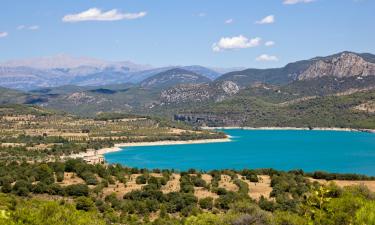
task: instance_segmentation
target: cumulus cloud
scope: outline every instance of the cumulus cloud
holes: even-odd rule
[[[231,18],[224,21],[226,22],[223,23],[228,24],[232,24],[234,21],[235,20]]]
[[[4,38],[4,37],[8,36],[8,33],[6,32],[0,32],[0,38]]]
[[[265,46],[270,47],[275,45],[275,42],[273,41],[267,41],[266,43],[265,41]]]
[[[300,3],[310,3],[316,0],[284,0],[283,3],[284,4],[288,5],[292,5]]]
[[[246,48],[250,48],[258,46],[261,44],[261,38],[257,37],[252,39],[250,39],[242,35],[238,35],[240,36],[230,37],[225,37],[221,38],[218,42],[213,44],[212,47],[213,51],[217,52],[225,50],[242,49]]]
[[[267,16],[262,19],[258,21],[256,21],[256,24],[271,24],[275,22],[275,17],[274,15],[271,15]]]
[[[64,22],[72,22],[93,21],[110,21],[125,20],[129,20],[141,18],[147,15],[147,12],[131,13],[122,13],[117,10],[118,9],[114,9],[107,11],[103,11],[102,13],[101,9],[95,8],[91,8],[87,10],[76,14],[69,14],[64,16],[62,20]]]
[[[256,61],[264,62],[277,61],[279,60],[278,57],[266,54],[263,54],[261,55],[257,57],[256,56]]]

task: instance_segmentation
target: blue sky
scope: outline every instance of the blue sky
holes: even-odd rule
[[[75,56],[87,56],[111,60],[126,60],[158,66],[173,65],[199,65],[225,67],[240,66],[261,68],[282,66],[291,61],[332,54],[345,50],[375,53],[375,0],[219,0],[72,0],[68,1],[46,0],[2,0],[0,4],[0,61],[11,59],[54,55],[63,53]],[[83,11],[87,13],[80,16]]]

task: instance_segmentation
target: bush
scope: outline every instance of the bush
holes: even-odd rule
[[[70,185],[65,188],[65,192],[70,196],[88,196],[89,192],[89,189],[87,185],[85,184],[73,184],[75,185]]]
[[[213,198],[211,197],[206,197],[208,198],[204,198],[199,200],[199,204],[202,209],[209,209],[209,210],[213,208]]]
[[[94,207],[94,203],[91,199],[87,197],[82,196],[80,197],[79,197],[75,199],[76,205],[76,209],[80,210],[89,211],[93,209]]]
[[[62,182],[64,179],[64,172],[57,172],[56,174],[56,178],[57,182]]]
[[[48,185],[46,185],[46,184],[42,182],[38,182],[37,184],[32,187],[32,192],[38,194],[40,194],[48,192]]]
[[[22,196],[28,196],[29,193],[32,187],[31,183],[27,181],[23,180],[18,180],[13,187],[13,190],[17,195]]]
[[[136,180],[136,184],[146,184],[147,183],[147,179],[146,176],[142,175],[141,175],[137,177]]]

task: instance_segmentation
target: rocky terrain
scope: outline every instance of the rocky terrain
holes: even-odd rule
[[[188,84],[176,86],[172,88],[165,90],[161,91],[161,101],[166,104],[177,103],[175,104],[190,102],[202,102],[210,100],[217,102],[221,101],[228,97],[232,96],[238,93],[240,89],[237,84],[231,81],[224,81],[222,82],[214,83],[210,84],[206,83],[200,84]]]
[[[324,60],[319,60],[311,65],[309,67],[306,71],[299,75],[298,78],[300,80],[317,78],[318,77],[332,76],[342,78],[342,77],[361,76],[366,76],[375,75],[375,63],[368,62],[363,58],[358,55],[352,53],[348,53],[344,53],[331,59]]]

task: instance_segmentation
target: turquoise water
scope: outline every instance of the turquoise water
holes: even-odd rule
[[[302,169],[305,171],[310,171],[322,170],[331,172],[350,173],[357,173],[371,175],[375,175],[375,134],[359,132],[319,131],[303,131],[281,130],[276,131],[258,130],[225,130],[226,133],[233,137],[232,142],[222,143],[158,146],[132,147],[128,147],[122,151],[113,153],[106,154],[105,159],[110,163],[119,163],[130,167],[147,168],[163,168],[185,170],[192,168],[204,170],[221,169],[266,168],[272,168],[281,170]]]

